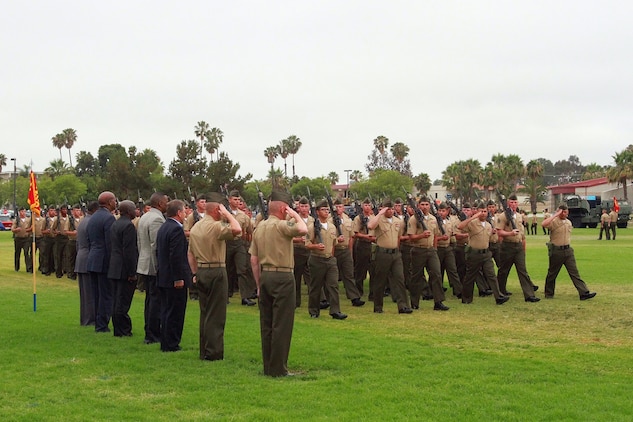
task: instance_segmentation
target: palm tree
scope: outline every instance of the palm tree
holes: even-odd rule
[[[363,180],[364,177],[362,172],[359,170],[353,170],[350,175],[350,179],[354,181],[354,182],[358,182],[362,180]]]
[[[373,144],[374,142],[374,147],[378,150],[381,155],[383,155],[388,146],[389,142],[389,139],[384,136],[381,135],[374,139]]]
[[[52,139],[53,146],[59,149],[60,155],[60,160],[62,160],[61,148],[65,147],[65,139],[63,134],[56,134]]]
[[[424,173],[420,173],[419,175],[414,178],[414,185],[418,191],[418,192],[426,194],[431,187],[432,183],[428,174]]]
[[[606,168],[594,162],[586,166],[584,172],[582,176],[582,180],[587,180],[599,178],[606,176]]]
[[[271,165],[271,168],[268,174],[273,189],[279,189],[285,186],[285,179],[283,176],[283,174],[280,169],[274,169]]]
[[[327,179],[329,180],[332,185],[336,184],[339,180],[339,175],[334,171],[332,171],[328,173]]]
[[[542,179],[544,171],[544,167],[541,162],[534,160],[530,160],[526,166],[525,170],[526,180],[522,191],[528,194],[532,212],[536,211],[537,202],[542,202],[543,193],[545,189]]]
[[[216,159],[218,158],[217,155],[220,144],[223,142],[223,132],[218,128],[214,128],[206,131],[204,137],[205,137],[204,146],[206,150],[210,155],[210,161],[212,161],[213,154],[216,153]]]
[[[286,159],[290,152],[289,151],[289,144],[288,139],[284,139],[279,142],[279,143],[277,147],[279,156],[284,160],[284,176],[287,177],[287,168]]]
[[[612,156],[615,162],[615,166],[608,169],[607,172],[607,177],[610,182],[617,182],[618,184],[622,184],[624,193],[624,199],[628,200],[627,180],[633,179],[633,145],[629,145],[626,149]]]
[[[273,169],[273,165],[278,155],[278,151],[277,146],[269,146],[264,150],[264,154],[267,158],[268,163],[271,165],[271,173]]]
[[[70,169],[62,159],[58,160],[54,160],[50,162],[50,166],[45,169],[44,172],[47,175],[53,180],[57,177],[70,172]]]
[[[1,153],[0,154],[0,172],[2,172],[2,168],[7,165],[7,158],[5,154]]]
[[[209,124],[204,121],[199,121],[195,127],[194,126],[194,131],[196,138],[197,136],[200,140],[200,157],[202,157],[203,150],[204,146],[204,141],[208,134],[209,130]]]
[[[391,152],[394,158],[398,163],[402,163],[404,160],[408,155],[410,150],[408,146],[405,144],[401,142],[395,142],[391,147]]]
[[[70,128],[63,130],[62,135],[64,139],[64,145],[68,150],[70,167],[72,167],[72,162],[71,151],[70,151],[74,144],[77,140],[77,134],[75,130],[71,128]]]
[[[294,135],[290,135],[286,140],[289,154],[292,155],[292,166],[293,180],[295,176],[295,164],[294,159],[295,155],[298,151],[302,145],[302,143],[298,137]]]

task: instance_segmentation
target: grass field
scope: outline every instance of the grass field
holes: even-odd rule
[[[198,302],[189,302],[181,353],[160,353],[158,345],[143,345],[143,293],[136,293],[131,311],[135,336],[121,339],[79,325],[77,282],[37,275],[38,310],[32,311],[32,275],[13,271],[13,246],[10,233],[0,232],[0,308],[3,322],[0,331],[1,368],[0,421],[168,420],[244,420],[267,421],[332,420],[355,421],[365,420],[580,421],[633,421],[633,406],[630,396],[633,385],[633,287],[631,281],[633,229],[619,230],[617,241],[596,241],[598,229],[575,229],[572,238],[581,275],[598,297],[581,303],[564,269],[559,276],[555,299],[533,304],[523,302],[516,275],[513,271],[507,287],[516,293],[506,305],[496,306],[493,298],[477,298],[467,307],[451,296],[446,302],[449,312],[433,312],[431,302],[422,302],[422,309],[411,315],[398,315],[395,303],[385,302],[385,314],[373,314],[371,303],[354,309],[342,294],[341,303],[348,320],[310,319],[305,306],[297,311],[289,366],[300,375],[276,380],[262,376],[257,308],[242,307],[236,297],[229,306],[225,339],[225,361],[205,362],[198,360]],[[528,237],[528,269],[541,297],[548,262],[544,235]]]

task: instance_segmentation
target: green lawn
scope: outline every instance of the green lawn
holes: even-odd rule
[[[13,271],[13,246],[10,233],[0,232],[0,306],[3,322],[0,332],[1,368],[0,421],[170,420],[345,420],[434,420],[513,421],[592,420],[633,421],[630,390],[633,385],[633,327],[631,272],[633,229],[619,230],[617,241],[597,241],[598,229],[575,229],[572,240],[581,274],[597,298],[582,303],[564,270],[559,276],[556,298],[534,304],[523,302],[516,275],[513,271],[507,287],[516,293],[506,305],[496,306],[492,298],[476,298],[473,305],[465,306],[453,297],[448,299],[449,312],[433,312],[431,302],[422,302],[422,309],[411,315],[398,315],[395,304],[388,302],[383,315],[373,314],[371,304],[354,309],[342,295],[341,302],[349,318],[339,322],[325,317],[309,319],[306,307],[298,309],[289,365],[301,375],[277,380],[262,376],[257,308],[241,307],[237,297],[229,307],[225,337],[225,361],[205,362],[198,360],[198,302],[189,302],[181,353],[160,353],[158,345],[143,345],[143,293],[136,293],[131,313],[135,335],[130,338],[116,338],[79,325],[77,282],[37,275],[38,310],[32,310],[32,275]],[[544,235],[528,237],[528,269],[541,297],[548,261]]]

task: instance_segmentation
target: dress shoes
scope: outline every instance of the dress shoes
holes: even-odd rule
[[[434,306],[434,310],[441,311],[446,311],[450,309],[449,307],[445,305],[441,302],[436,302]]]
[[[351,301],[352,302],[352,306],[356,307],[360,307],[364,305],[366,302],[361,300],[360,298],[356,298]]]
[[[319,315],[318,314],[310,313],[310,318],[319,318]]]
[[[512,296],[513,293],[508,291],[504,291],[506,292],[501,292],[502,295],[507,296]]]
[[[333,319],[342,320],[343,320],[347,318],[347,314],[341,313],[342,312],[338,312],[330,314]]]
[[[253,306],[257,303],[247,298],[246,299],[242,299],[241,304],[244,306]]]
[[[525,302],[530,302],[535,303],[540,301],[540,298],[533,296],[525,298]]]
[[[539,286],[535,285],[533,285],[533,288],[534,292],[535,292],[539,290]]]
[[[426,301],[431,300],[433,300],[433,296],[431,295],[424,295],[423,294],[422,299]]]
[[[493,291],[491,290],[483,290],[479,292],[479,297],[484,297],[489,296],[493,294]]]
[[[497,305],[501,305],[508,301],[510,298],[507,296],[503,296],[495,300]]]
[[[587,293],[580,295],[580,300],[582,301],[590,299],[596,296],[597,293],[595,292],[587,292]]]
[[[329,308],[330,304],[327,300],[324,300],[320,302],[320,306],[319,304],[321,310]]]
[[[405,307],[398,310],[399,315],[400,314],[410,314],[414,311],[412,309],[408,307]]]
[[[175,347],[177,348],[171,348],[169,349],[165,348],[161,348],[161,351],[164,352],[176,352],[181,350],[183,349],[179,346]]]

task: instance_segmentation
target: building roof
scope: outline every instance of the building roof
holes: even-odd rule
[[[563,194],[570,193],[575,194],[577,188],[588,188],[610,183],[606,177],[601,177],[603,178],[592,179],[571,183],[562,185],[558,185],[548,186],[548,188],[552,194]]]

